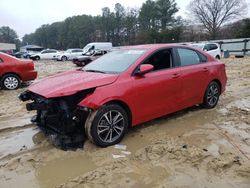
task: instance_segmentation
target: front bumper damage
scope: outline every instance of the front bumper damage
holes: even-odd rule
[[[31,122],[37,125],[48,137],[51,142],[56,146],[64,150],[82,148],[84,143],[85,138],[84,129],[84,123],[89,112],[89,109],[81,108],[77,107],[79,100],[83,97],[87,95],[88,91],[79,93],[72,96],[54,98],[48,99],[44,97],[28,91],[24,91],[18,98],[23,101],[27,101],[31,100],[32,102],[25,104],[28,111],[36,110],[36,115],[32,117]]]

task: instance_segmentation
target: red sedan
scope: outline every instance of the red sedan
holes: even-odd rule
[[[11,90],[17,89],[20,85],[22,81],[28,81],[36,79],[37,75],[37,73],[34,69],[34,65],[32,61],[30,60],[21,60],[7,54],[3,53],[0,52],[0,83],[1,88]]]
[[[65,72],[45,79],[32,85],[19,98],[24,101],[33,99],[32,103],[27,104],[27,110],[37,110],[37,115],[33,119],[40,127],[47,128],[58,132],[69,133],[75,130],[84,131],[90,140],[99,146],[104,147],[112,145],[121,141],[128,128],[159,117],[168,114],[181,110],[194,105],[200,104],[207,108],[211,108],[215,107],[222,92],[224,92],[227,79],[225,71],[225,65],[213,57],[202,51],[186,46],[170,44],[159,44],[155,45],[142,45],[125,47],[107,54],[78,70]]]

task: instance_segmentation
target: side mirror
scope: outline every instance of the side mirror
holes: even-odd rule
[[[140,66],[138,70],[137,69],[136,75],[143,75],[153,70],[154,68],[154,66],[150,64],[144,64],[140,65]]]

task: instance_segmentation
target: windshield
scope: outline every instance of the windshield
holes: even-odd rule
[[[140,49],[141,50],[135,49],[137,50],[119,50],[111,52],[103,56],[96,60],[85,66],[82,70],[87,71],[95,72],[112,73],[120,73],[124,71],[138,59],[146,50],[142,49],[144,50]]]
[[[84,54],[85,53],[89,51],[89,49],[94,45],[87,44],[89,45],[86,45],[83,49]]]

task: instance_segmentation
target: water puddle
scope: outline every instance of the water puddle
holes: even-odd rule
[[[33,141],[33,137],[37,134],[38,134],[40,130],[37,128],[25,128],[27,129],[18,130],[0,134],[0,158],[7,156],[7,155],[16,153],[19,151],[27,150],[33,147],[35,144]]]

